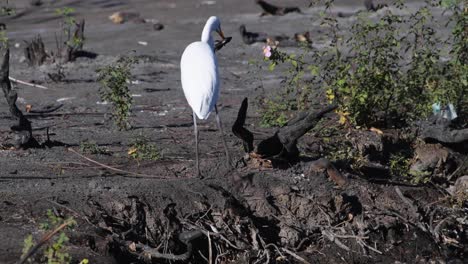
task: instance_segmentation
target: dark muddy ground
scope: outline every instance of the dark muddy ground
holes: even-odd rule
[[[31,7],[28,0],[16,0],[9,3],[17,8],[16,15],[0,18],[7,26],[11,47],[10,75],[14,78],[47,86],[47,90],[18,85],[18,106],[23,112],[28,103],[34,109],[60,103],[64,106],[50,114],[26,114],[33,126],[33,135],[41,143],[47,139],[47,130],[55,146],[22,150],[11,149],[9,143],[13,137],[9,128],[12,123],[6,103],[0,98],[0,263],[13,263],[20,258],[24,238],[31,233],[38,239],[43,233],[38,229],[46,210],[54,208],[56,213],[74,217],[79,223],[70,234],[69,250],[75,262],[87,257],[93,263],[136,263],[141,260],[126,245],[131,242],[145,244],[163,253],[183,254],[187,249],[178,236],[188,231],[203,230],[203,235],[193,240],[193,253],[187,262],[205,264],[211,246],[214,262],[221,263],[426,263],[461,263],[466,254],[467,232],[467,212],[450,204],[451,199],[441,187],[371,181],[381,173],[375,172],[366,179],[344,173],[347,183],[340,187],[328,179],[329,171],[312,167],[311,161],[322,156],[323,142],[313,132],[300,141],[301,160],[285,169],[275,169],[249,164],[229,171],[225,166],[222,143],[213,118],[200,124],[201,169],[206,179],[194,179],[192,116],[182,92],[179,76],[179,59],[186,45],[198,39],[205,21],[210,15],[220,16],[224,33],[234,39],[218,53],[222,85],[219,107],[226,129],[228,145],[234,160],[240,160],[244,155],[241,142],[230,131],[244,96],[250,99],[246,128],[254,131],[257,142],[273,134],[275,130],[261,128],[255,99],[260,95],[272,93],[281,86],[281,77],[249,65],[249,60],[262,61],[262,44],[248,46],[242,43],[238,30],[239,24],[245,24],[249,30],[292,35],[297,32],[311,31],[314,36],[314,47],[319,49],[329,41],[321,33],[318,23],[320,7],[306,8],[309,1],[273,1],[285,5],[299,5],[303,10],[302,14],[294,13],[279,17],[269,16],[259,17],[261,10],[252,0],[234,1],[153,1],[147,0],[125,1],[45,1],[41,7]],[[65,78],[60,82],[52,82],[46,75],[57,72],[56,64],[30,68],[24,61],[24,44],[40,33],[48,50],[53,50],[60,19],[53,10],[66,6],[76,8],[76,17],[86,19],[84,50],[99,54],[96,58],[80,58],[64,65]],[[135,84],[131,85],[134,102],[130,121],[133,127],[130,131],[117,131],[108,117],[110,106],[101,103],[99,96],[96,69],[115,61],[119,55],[131,55],[140,58],[132,71]],[[136,162],[127,156],[130,143],[141,134],[156,144],[161,154],[161,160]],[[89,158],[115,168],[144,175],[116,172],[90,162],[69,149],[79,152],[80,144],[90,139],[109,151],[110,155],[84,154]],[[138,12],[143,18],[157,20],[165,25],[163,30],[155,31],[151,23],[135,23],[113,24],[107,17],[117,11]],[[364,8],[360,1],[340,1],[336,10],[350,15]],[[340,19],[345,33],[347,22],[356,18],[351,15]],[[415,8],[420,4],[415,0],[409,7]],[[163,259],[155,259],[153,263],[163,263]],[[440,15],[438,23],[447,19]]]

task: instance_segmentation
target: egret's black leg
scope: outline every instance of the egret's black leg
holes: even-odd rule
[[[196,163],[197,177],[201,177],[199,163],[199,159],[198,142],[198,132],[196,120],[196,115],[194,111],[193,114],[194,129],[195,139],[195,145],[196,159]]]
[[[224,137],[224,133],[222,127],[221,121],[218,112],[216,104],[215,107],[216,121],[217,123],[219,131],[220,129],[222,139],[226,154],[227,163],[228,167],[232,167],[230,155],[228,150],[226,142]]]

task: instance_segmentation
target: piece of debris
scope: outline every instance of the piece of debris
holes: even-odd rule
[[[310,32],[306,31],[308,32],[300,33],[296,33],[294,34],[294,38],[297,42],[308,43],[308,44],[312,43],[312,41],[310,37]]]
[[[163,24],[158,22],[159,23],[155,23],[153,24],[153,28],[155,31],[159,31],[163,29],[164,29],[164,25]]]
[[[309,175],[311,175],[311,172],[326,172],[330,179],[337,185],[341,187],[345,186],[347,184],[347,180],[335,167],[329,160],[325,158],[322,158],[317,160],[310,163],[308,176]]]
[[[466,176],[462,176],[457,179],[454,185],[454,189],[456,195],[456,193],[465,192],[467,195],[468,193],[468,175],[464,175]]]
[[[62,97],[64,98],[60,98],[55,101],[59,102],[67,101],[77,98],[75,97]]]
[[[301,13],[301,10],[297,7],[281,7],[275,6],[266,2],[267,1],[260,0],[256,0],[257,4],[262,8],[264,12],[260,15],[262,16],[267,15],[276,15],[280,16],[284,15],[288,13],[294,12]]]
[[[216,3],[216,1],[208,0],[204,0],[206,1],[203,1],[202,0],[201,5],[215,5]]]
[[[455,109],[454,105],[452,103],[448,103],[445,107],[441,108],[441,105],[439,101],[438,103],[434,103],[432,106],[433,114],[438,117],[440,116],[441,117],[449,120],[453,120],[457,118],[458,116]]]
[[[129,21],[137,23],[145,23],[146,21],[142,18],[141,18],[139,13],[135,12],[116,12],[109,16],[109,18],[113,23],[118,24],[122,24]]]
[[[426,174],[433,175],[439,175],[444,176],[448,172],[454,170],[457,164],[455,160],[455,156],[451,150],[445,147],[440,144],[419,144],[414,151],[415,153],[410,170],[410,174],[415,175],[422,175]]]
[[[148,42],[144,41],[138,41],[138,44],[145,46],[149,45],[148,44]]]

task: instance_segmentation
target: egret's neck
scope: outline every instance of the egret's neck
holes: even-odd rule
[[[212,30],[213,32],[212,24],[206,24],[202,32],[201,39],[202,42],[205,42],[209,44],[211,48],[214,48],[214,41],[212,36],[211,35]]]

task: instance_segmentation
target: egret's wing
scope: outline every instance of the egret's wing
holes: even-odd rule
[[[181,63],[181,80],[184,93],[187,100],[192,109],[200,119],[206,119],[215,106],[219,93],[219,79],[216,58],[212,49],[207,43],[200,42],[196,42],[189,45],[185,50],[182,56]]]

